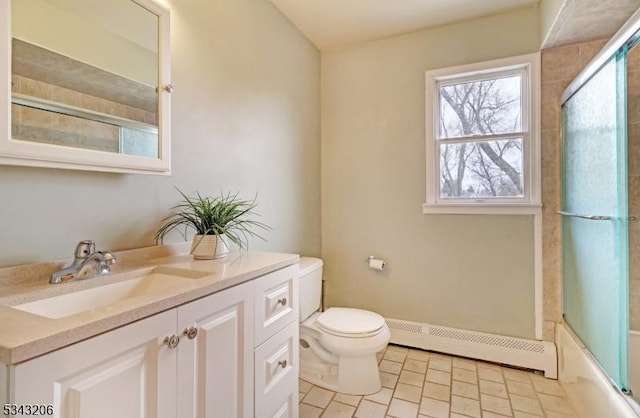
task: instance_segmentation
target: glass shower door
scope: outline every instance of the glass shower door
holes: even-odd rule
[[[565,320],[615,382],[623,389],[628,388],[628,221],[626,149],[626,51],[622,51],[610,60],[562,106],[563,132],[563,255],[563,311]]]

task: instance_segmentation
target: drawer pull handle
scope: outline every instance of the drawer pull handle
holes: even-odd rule
[[[287,298],[285,297],[277,300],[277,304],[283,304],[281,305],[286,306],[287,302]]]
[[[197,336],[198,333],[198,329],[195,327],[191,327],[184,329],[183,334],[183,335],[192,340],[193,339]]]
[[[178,346],[180,339],[180,337],[176,335],[172,335],[170,336],[166,336],[163,341],[167,346],[170,349],[174,349]]]
[[[279,367],[284,368],[288,367],[287,366],[287,360],[282,360],[277,363]]]

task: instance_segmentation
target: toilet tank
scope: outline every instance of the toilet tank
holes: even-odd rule
[[[299,266],[299,300],[300,320],[301,322],[306,319],[319,309],[321,304],[322,280],[322,270],[323,262],[321,259],[308,257],[300,257]]]

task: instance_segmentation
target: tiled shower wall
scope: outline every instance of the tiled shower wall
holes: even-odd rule
[[[562,305],[561,218],[555,213],[560,210],[561,200],[560,165],[561,160],[560,137],[561,118],[560,109],[560,102],[563,91],[607,41],[602,40],[543,50],[541,56],[541,70],[542,128],[541,137],[542,159],[543,243],[544,322],[544,340],[554,341],[555,324],[562,319],[561,303]]]
[[[22,140],[47,143],[105,151],[118,152],[119,148],[119,130],[117,126],[23,106],[12,105],[12,137]],[[12,92],[19,93],[60,103],[78,107],[149,124],[157,125],[157,115],[134,107],[88,95],[82,93],[14,74],[12,78]]]

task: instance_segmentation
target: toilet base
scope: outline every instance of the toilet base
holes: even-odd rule
[[[353,395],[366,395],[378,392],[381,388],[381,382],[376,355],[374,354],[370,356],[353,358],[345,357],[340,358],[338,392]]]
[[[321,313],[316,313],[300,324],[299,373],[300,378],[320,387],[341,393],[353,395],[366,395],[378,392],[382,387],[376,354],[386,347],[390,339],[390,331],[386,325],[375,335],[364,337],[347,337],[330,334],[317,327],[316,319]]]
[[[312,353],[304,353],[308,350],[300,349],[300,378],[315,385],[335,392],[353,395],[368,395],[378,392],[381,388],[381,382],[376,355],[352,358],[348,357],[343,357],[339,359],[339,364],[327,364],[314,361]]]

